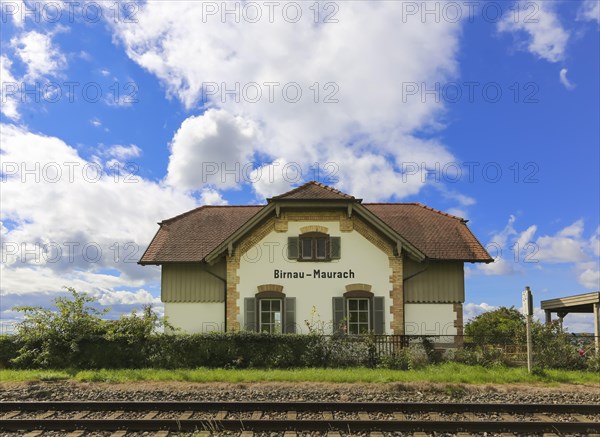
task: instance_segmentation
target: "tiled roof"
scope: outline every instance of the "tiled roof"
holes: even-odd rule
[[[332,200],[339,199],[344,200],[355,199],[354,197],[321,183],[314,181],[310,181],[292,190],[277,196],[272,197],[270,200]]]
[[[141,259],[140,264],[159,264],[171,262],[196,262],[201,261],[214,249],[260,210],[264,207],[260,206],[204,206],[164,221],[160,223],[160,228]]]
[[[435,259],[489,262],[493,260],[466,225],[466,221],[459,217],[451,215],[418,203],[372,203],[363,205],[382,220],[395,231],[424,253],[428,258]]]
[[[234,232],[261,210],[265,206],[204,206],[168,220],[163,221],[160,228],[140,261],[141,264],[158,264],[172,262],[200,262]],[[463,219],[416,203],[373,203],[363,205],[396,232],[431,259],[444,260],[456,260],[478,262],[488,262],[492,259],[469,229]]]

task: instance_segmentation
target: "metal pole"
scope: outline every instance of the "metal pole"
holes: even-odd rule
[[[533,312],[533,299],[531,291],[529,286],[526,286],[522,294],[523,306],[523,311],[526,316],[526,325],[527,347],[527,362],[528,372],[531,373],[533,364],[533,352],[532,335],[531,328]]]
[[[528,314],[526,319],[527,341],[527,361],[528,373],[532,373],[533,359],[533,350],[532,337],[531,326],[532,316]]]

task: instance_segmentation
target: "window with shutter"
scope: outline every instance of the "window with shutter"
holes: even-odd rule
[[[256,318],[256,298],[244,298],[244,312],[245,316],[244,325],[245,330],[253,331],[257,331]]]
[[[285,300],[285,318],[284,316],[285,324],[285,333],[296,333],[296,297],[286,297]]]
[[[288,245],[287,249],[288,255],[288,259],[298,259],[299,255],[299,238],[297,237],[288,237]]]

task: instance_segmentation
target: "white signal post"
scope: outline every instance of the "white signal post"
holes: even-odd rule
[[[526,324],[527,346],[527,362],[528,372],[531,373],[532,371],[533,359],[533,351],[531,326],[533,313],[533,297],[529,286],[526,286],[524,291],[522,293],[522,301],[523,305],[522,310],[523,313],[526,317]]]

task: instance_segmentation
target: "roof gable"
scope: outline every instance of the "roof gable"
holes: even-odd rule
[[[310,181],[292,190],[277,196],[268,199],[269,202],[276,200],[347,200],[359,200],[352,196],[344,193],[336,189],[315,181]]]

